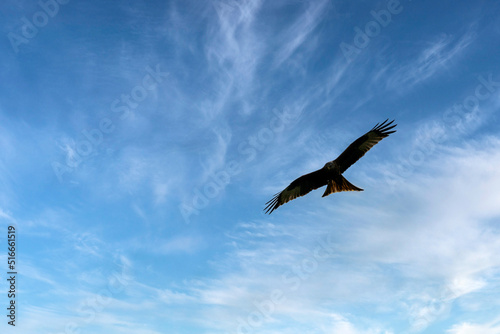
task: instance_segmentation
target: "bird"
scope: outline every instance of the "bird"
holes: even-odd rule
[[[389,123],[387,118],[384,122],[376,124],[372,129],[349,145],[335,160],[327,162],[323,168],[301,176],[292,182],[282,191],[274,195],[272,199],[267,202],[264,209],[265,213],[270,214],[280,206],[298,197],[303,196],[311,191],[326,185],[328,185],[322,197],[324,197],[336,192],[349,191],[362,191],[364,190],[350,183],[342,174],[352,165],[356,162],[375,145],[384,138],[397,131],[392,129],[398,124],[393,124],[394,120]]]

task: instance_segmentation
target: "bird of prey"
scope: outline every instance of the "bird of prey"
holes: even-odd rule
[[[391,125],[394,121],[387,123],[388,119],[380,124],[378,122],[372,129],[349,145],[346,150],[334,160],[326,163],[323,168],[302,176],[298,178],[282,191],[278,193],[270,200],[266,203],[265,212],[270,214],[280,206],[298,197],[303,196],[315,189],[327,185],[327,187],[322,197],[327,196],[332,193],[344,191],[363,191],[363,189],[356,187],[344,178],[342,174],[376,144],[390,134],[396,132],[396,130],[391,131],[397,124]]]

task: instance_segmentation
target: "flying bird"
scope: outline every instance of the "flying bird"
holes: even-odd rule
[[[303,196],[313,190],[321,187],[327,184],[327,187],[322,197],[324,197],[336,192],[347,191],[363,191],[363,189],[355,186],[345,179],[342,174],[376,144],[390,134],[396,132],[396,130],[391,131],[397,124],[391,125],[394,121],[387,123],[388,119],[380,124],[378,122],[372,129],[349,145],[346,150],[334,160],[326,163],[323,168],[302,176],[298,178],[282,191],[278,193],[270,200],[266,203],[265,212],[270,214],[280,206],[298,197]]]

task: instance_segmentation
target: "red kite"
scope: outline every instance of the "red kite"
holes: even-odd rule
[[[300,177],[293,181],[290,185],[267,202],[264,211],[270,214],[280,206],[298,197],[303,196],[315,189],[327,185],[327,187],[322,197],[327,196],[332,193],[344,191],[363,191],[363,189],[357,187],[352,184],[343,177],[342,173],[358,160],[377,143],[390,134],[396,132],[396,130],[391,131],[397,124],[391,125],[394,121],[387,123],[388,119],[382,123],[375,125],[370,131],[356,140],[339,156],[334,160],[326,163],[324,167],[318,170]]]

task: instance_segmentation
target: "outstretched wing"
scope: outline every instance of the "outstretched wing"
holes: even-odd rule
[[[390,131],[398,124],[391,125],[394,121],[387,123],[388,119],[383,122],[383,123],[375,125],[370,131],[356,140],[351,144],[347,148],[335,161],[338,165],[340,169],[340,173],[342,173],[358,160],[377,143],[390,134],[396,132],[396,130]]]
[[[327,184],[327,178],[325,173],[323,169],[321,169],[302,176],[293,181],[289,186],[279,193],[278,193],[270,200],[266,204],[264,211],[269,214],[270,214],[276,209],[283,204],[298,197],[303,196],[311,191]]]

